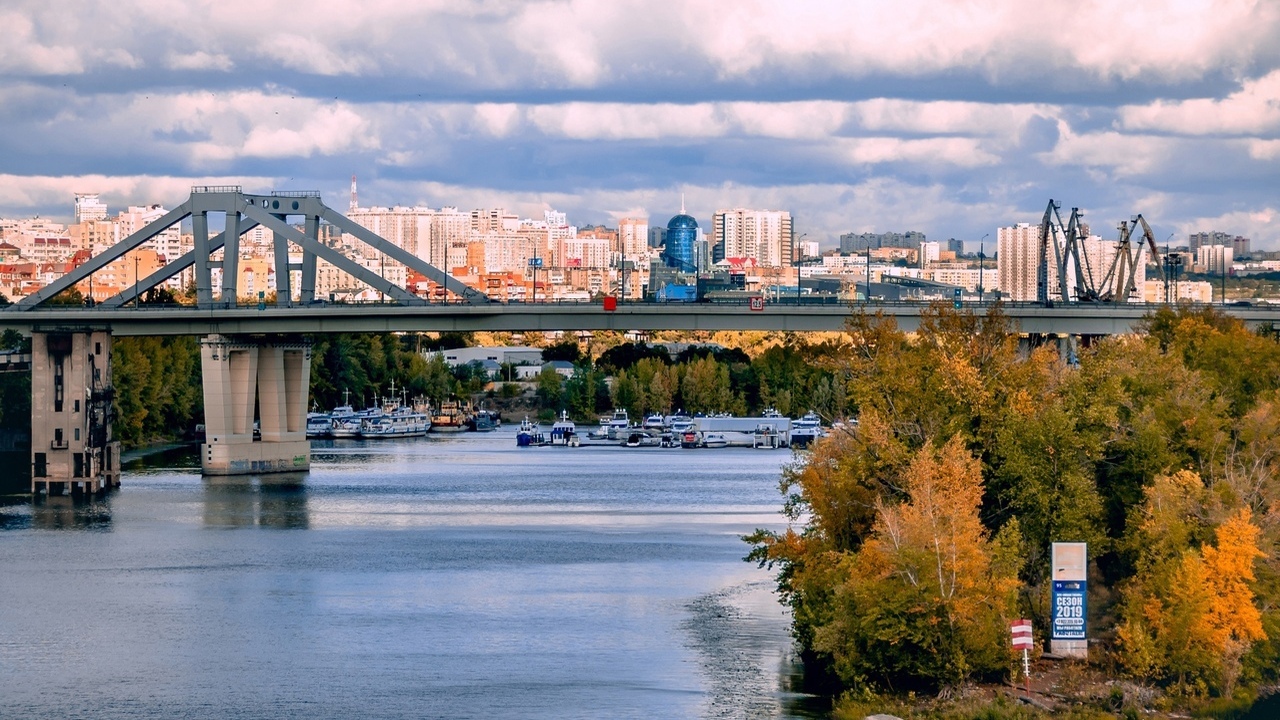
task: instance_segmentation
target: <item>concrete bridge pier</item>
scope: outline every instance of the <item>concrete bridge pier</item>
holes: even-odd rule
[[[305,436],[306,412],[309,389],[311,356],[310,345],[306,342],[256,338],[241,339],[215,334],[201,339],[201,349],[206,436],[201,455],[203,473],[210,475],[229,475],[303,471],[309,469],[310,446]],[[255,400],[260,421],[260,440],[254,437]]]
[[[111,358],[112,339],[108,330],[77,328],[53,331],[32,332],[32,493],[60,494],[95,494],[120,484],[120,445],[113,435]]]

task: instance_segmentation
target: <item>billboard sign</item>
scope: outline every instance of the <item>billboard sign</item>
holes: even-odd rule
[[[1086,581],[1062,580],[1054,580],[1052,592],[1052,639],[1061,640],[1085,640],[1087,636],[1087,585]]]

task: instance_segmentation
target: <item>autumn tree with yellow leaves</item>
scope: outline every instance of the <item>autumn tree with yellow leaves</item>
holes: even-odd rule
[[[1213,310],[1163,309],[1149,316],[1138,334],[1104,339],[1080,351],[1078,364],[1066,364],[1053,346],[1028,347],[998,308],[979,316],[936,304],[923,314],[918,332],[905,334],[888,318],[858,314],[851,318],[834,367],[855,422],[804,452],[780,482],[790,529],[752,534],[750,559],[774,568],[807,661],[832,673],[845,687],[887,690],[937,688],[1000,674],[1009,662],[1007,619],[1029,616],[1040,631],[1048,627],[1050,545],[1063,540],[1089,542],[1091,658],[1190,699],[1220,696],[1280,680],[1280,349],[1276,333],[1256,332]]]

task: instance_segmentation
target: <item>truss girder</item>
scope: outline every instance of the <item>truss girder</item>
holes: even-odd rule
[[[400,248],[322,204],[321,218],[375,247],[389,256],[464,299],[468,304],[481,304],[488,301],[487,296],[405,250]]]
[[[422,304],[423,300],[405,289],[366,269],[338,251],[312,240],[283,221],[269,211],[263,209],[252,203],[246,203],[244,210],[245,215],[261,224],[280,236],[296,244],[306,252],[314,254],[346,272],[362,282],[403,302],[410,304]],[[287,297],[288,280],[277,275],[277,295]]]
[[[239,243],[241,235],[260,225],[272,230],[277,284],[277,305],[291,305],[291,270],[301,270],[299,297],[304,304],[314,301],[318,258],[322,258],[361,282],[405,304],[424,304],[424,300],[319,241],[320,222],[328,222],[456,294],[469,304],[482,304],[490,300],[484,294],[327,207],[316,194],[304,193],[243,194],[238,188],[194,188],[187,201],[74,270],[13,306],[12,310],[28,310],[80,282],[176,224],[190,217],[194,249],[140,280],[136,279],[133,286],[98,304],[105,309],[117,308],[193,265],[198,307],[207,308],[220,304],[235,306],[239,290]],[[226,213],[226,230],[210,238],[208,213]],[[221,303],[215,303],[211,269],[222,268],[220,288]],[[289,263],[290,242],[303,250],[301,263]],[[286,222],[287,216],[304,216],[304,228],[301,232]],[[222,248],[223,260],[212,260],[212,254]]]
[[[119,307],[134,299],[195,264],[196,252],[192,250],[179,257],[140,281],[133,287],[103,301],[99,305],[109,308]],[[208,241],[208,251],[212,253],[225,245],[226,230]],[[248,232],[259,225],[255,220],[247,223],[240,224],[239,229],[241,234]]]
[[[24,310],[33,308],[61,292],[90,277],[93,273],[120,258],[191,214],[191,201],[186,201],[157,220],[127,237],[100,254],[92,257],[82,265],[17,303],[14,307]]]

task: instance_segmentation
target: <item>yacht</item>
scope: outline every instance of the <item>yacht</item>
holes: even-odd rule
[[[663,430],[666,426],[666,422],[664,416],[660,414],[653,414],[646,417],[642,424],[642,428],[648,430]]]
[[[774,449],[788,446],[786,440],[780,433],[776,425],[769,423],[759,423],[753,432],[752,447],[763,449]]]
[[[624,409],[614,409],[612,416],[601,416],[599,425],[602,429],[611,428],[622,430],[629,428],[630,424],[627,411]]]
[[[328,413],[310,412],[307,416],[307,420],[305,434],[308,439],[324,438],[330,436],[332,427],[331,422],[331,418]]]
[[[702,439],[702,446],[706,448],[724,448],[729,446],[729,442],[723,433],[706,433]]]
[[[821,420],[817,414],[811,411],[793,422],[790,436],[791,444],[795,447],[806,447],[819,438],[827,436],[821,425]]]

